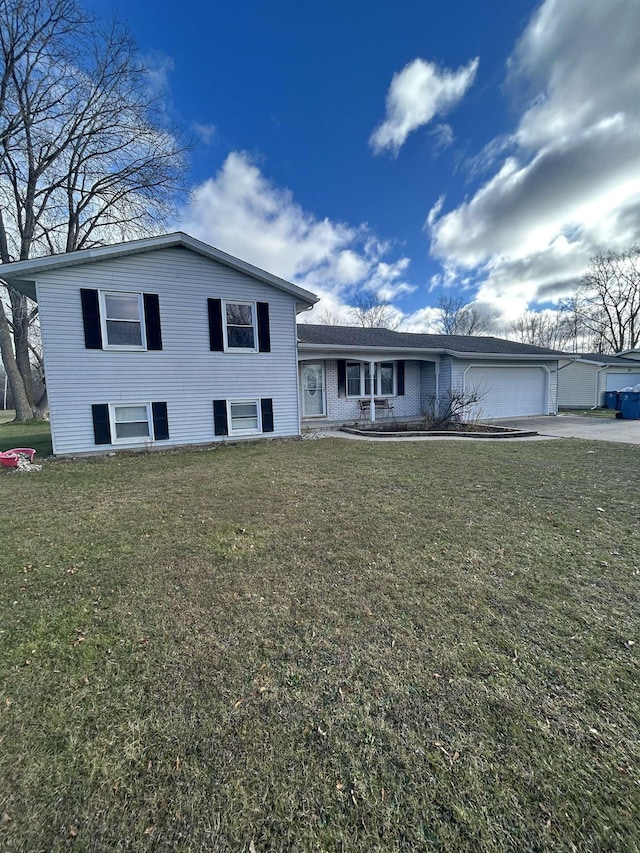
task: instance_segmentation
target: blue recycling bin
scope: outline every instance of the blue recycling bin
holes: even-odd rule
[[[632,391],[630,392],[620,392],[620,412],[623,419],[640,419],[640,391],[636,392]]]
[[[604,394],[604,408],[609,409],[618,410],[618,391],[605,391]]]

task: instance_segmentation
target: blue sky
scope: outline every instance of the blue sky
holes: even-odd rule
[[[360,289],[375,288],[392,301],[405,329],[426,330],[436,317],[435,305],[442,294],[461,296],[495,318],[502,327],[524,310],[547,308],[572,289],[592,254],[602,248],[618,249],[640,239],[640,3],[630,0],[403,0],[211,2],[148,0],[97,3],[99,14],[113,8],[130,29],[163,91],[168,114],[183,125],[196,142],[191,158],[192,200],[183,206],[175,226],[322,295],[318,311],[348,318],[348,306]]]

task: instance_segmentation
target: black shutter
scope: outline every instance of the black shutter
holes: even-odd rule
[[[262,425],[262,432],[273,432],[274,430],[273,408],[272,399],[266,398],[260,401],[261,405]]]
[[[225,400],[213,400],[214,420],[214,431],[215,435],[228,435],[227,409]]]
[[[208,299],[208,315],[209,319],[210,351],[223,351],[224,347],[222,319],[222,304],[220,299]]]
[[[405,396],[405,364],[404,360],[397,361],[397,396]]]
[[[258,347],[260,352],[271,352],[270,339],[269,312],[269,304],[265,302],[257,302]]]
[[[155,440],[168,440],[169,436],[168,419],[167,406],[166,402],[152,402],[152,410],[154,433]]]
[[[346,397],[346,360],[337,360],[338,389],[338,397]]]
[[[103,404],[92,405],[92,410],[95,444],[111,444],[111,438],[109,416],[108,405]]]
[[[99,302],[98,291],[90,289],[80,289],[84,329],[85,347],[92,349],[103,349],[100,320]]]
[[[146,343],[148,350],[162,350],[162,343],[160,317],[159,302],[159,298],[157,294],[153,294],[143,293],[145,319]]]

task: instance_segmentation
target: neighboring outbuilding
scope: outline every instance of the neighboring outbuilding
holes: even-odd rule
[[[83,454],[128,448],[167,447],[260,436],[294,436],[300,433],[296,324],[296,313],[310,308],[318,299],[311,293],[179,232],[169,235],[3,265],[0,270],[3,280],[38,302],[45,362],[54,454]]]
[[[618,355],[606,355],[590,353],[577,354],[561,359],[558,377],[558,401],[561,408],[585,409],[604,406],[604,395],[606,391],[615,391],[640,383],[640,351],[636,350]]]
[[[493,337],[455,336],[407,333],[378,329],[306,324],[298,325],[302,422],[305,426],[352,422],[378,412],[381,417],[391,413],[397,419],[418,417],[441,404],[452,393],[460,392],[481,397],[468,413],[477,418],[486,419],[555,414],[557,409],[558,352]]]

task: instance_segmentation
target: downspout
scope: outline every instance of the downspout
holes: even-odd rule
[[[435,395],[434,416],[439,417],[440,412],[439,389],[439,374],[440,360],[434,362],[435,376]]]
[[[592,410],[600,408],[599,397],[599,388],[600,372],[607,370],[608,365],[604,365],[604,366],[597,370],[596,374],[595,391],[595,396],[594,405],[592,408]]]
[[[370,419],[371,423],[375,423],[375,362],[371,361],[369,364],[370,380]]]

